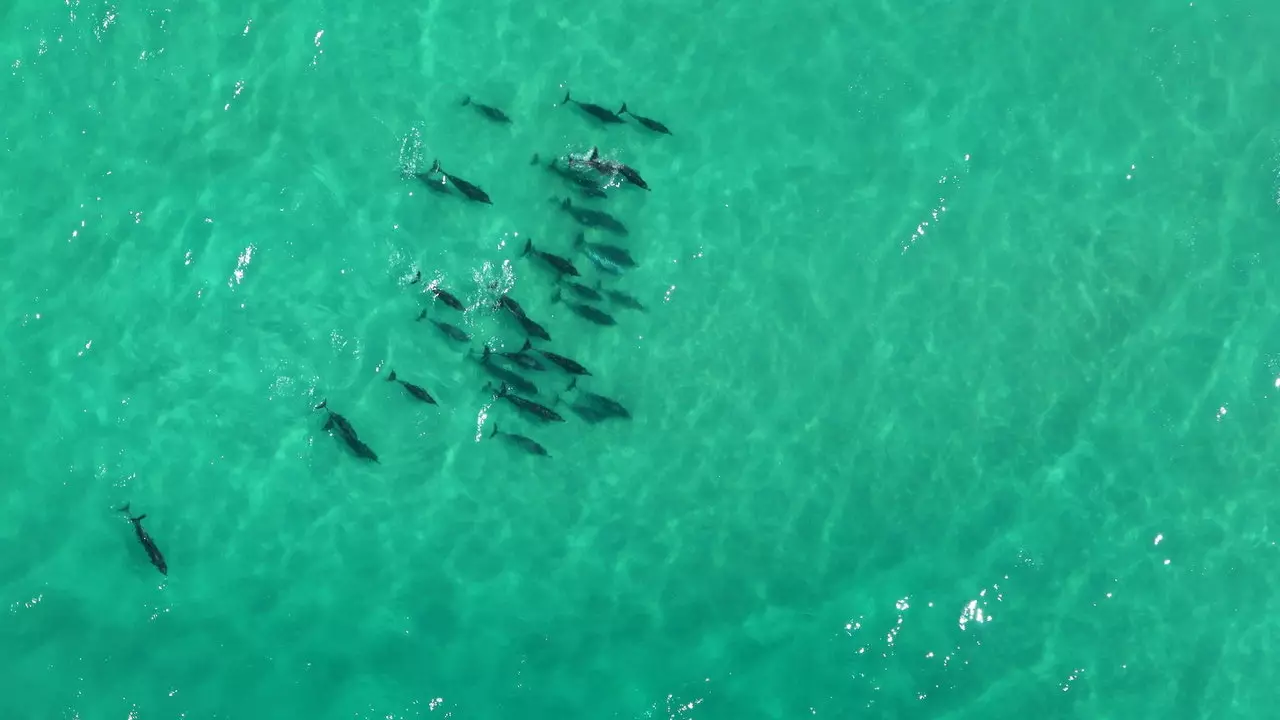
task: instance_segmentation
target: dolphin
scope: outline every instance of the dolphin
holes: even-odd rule
[[[469,95],[462,100],[461,105],[474,107],[481,115],[494,122],[505,124],[512,124],[512,120],[501,110],[492,106],[473,101]],[[636,118],[639,120],[644,124],[644,119]]]
[[[387,379],[388,382],[398,381],[412,397],[426,403],[436,405],[437,401],[425,389],[421,387],[397,378],[396,371],[392,370]]]
[[[326,431],[337,429],[339,436],[352,452],[358,457],[380,463],[377,454],[365,443],[359,439],[357,434],[353,427],[347,419],[334,411],[327,409],[327,398],[317,405],[315,409],[326,409],[330,415],[322,429]]]
[[[571,311],[589,321],[599,325],[608,326],[617,324],[616,319],[610,315],[592,306],[571,301],[564,300],[561,292],[558,288],[552,299],[555,302],[560,302],[569,307]]]
[[[459,342],[470,342],[471,336],[461,329],[449,323],[431,319],[431,321],[446,337]],[[416,320],[420,321],[426,318],[426,310],[424,308]]]
[[[569,260],[560,256],[550,253],[538,250],[533,245],[531,239],[528,239],[525,247],[521,254],[521,258],[531,253],[536,257],[541,259],[562,275],[579,276],[579,272]],[[566,198],[565,203],[569,202]]]
[[[570,168],[562,167],[559,163],[558,158],[552,158],[546,166],[550,170],[565,181],[574,186],[586,197],[597,198],[607,198],[608,196],[596,181]],[[535,153],[530,163],[534,165],[540,164],[540,156]]]
[[[525,436],[507,432],[500,433],[496,421],[493,430],[489,437],[493,438],[501,434],[503,438],[530,454],[539,456],[550,457],[546,449],[541,445],[535,441]]]
[[[624,114],[628,114],[643,126],[658,133],[672,135],[671,131],[662,123],[652,119],[634,114],[628,110],[627,103],[624,102],[617,114],[620,116]]]
[[[535,384],[514,372],[491,362],[492,351],[489,346],[485,344],[481,358],[477,361],[485,371],[502,382],[515,388],[520,392],[527,395],[538,395],[538,389]]]
[[[151,562],[162,574],[167,576],[167,564],[161,552],[151,537],[142,526],[141,521],[147,517],[145,513],[134,518],[130,514],[130,504],[126,503],[117,511],[125,513],[133,525],[137,538],[144,548]]]
[[[423,292],[431,292],[435,298],[439,300],[449,307],[459,311],[465,311],[465,307],[461,301],[453,294],[435,285],[428,285]]]
[[[566,357],[550,351],[534,348],[530,348],[543,356],[567,372],[574,375],[592,375],[586,368],[576,361]]]
[[[617,246],[599,243],[592,243],[585,240],[585,233],[580,232],[575,239],[573,247],[578,250],[587,254],[589,260],[602,271],[615,275],[621,275],[624,270],[637,267],[637,263],[627,250]]]
[[[496,395],[496,398],[504,398],[521,412],[543,422],[565,422],[564,418],[553,410],[539,403],[511,394],[511,388],[504,382]]]
[[[460,178],[454,175],[451,175],[443,171],[437,158],[436,159],[429,174],[438,172],[451,184],[456,187],[464,196],[473,201],[485,204],[492,204],[492,201],[486,192],[476,185]]]
[[[608,417],[631,419],[631,415],[627,408],[614,399],[577,388],[578,378],[575,377],[567,387],[565,393],[577,389],[578,401],[591,406]]]
[[[584,159],[576,161],[603,173],[610,174],[619,174],[633,184],[646,190],[651,189],[637,171],[625,164],[617,161],[600,159],[598,147],[593,146],[588,156]]]
[[[630,234],[623,223],[606,212],[594,209],[578,207],[573,206],[570,199],[566,197],[561,200],[560,207],[569,214],[580,224],[589,227],[597,227],[624,236]]]
[[[569,280],[564,280],[561,284],[583,300],[598,302],[603,301],[604,297],[598,289]]]
[[[619,115],[599,105],[592,103],[585,103],[572,99],[569,91],[567,89],[562,105],[572,102],[576,104],[585,112],[606,124],[618,124],[625,123],[625,120]]]
[[[611,289],[602,289],[602,290],[608,297],[610,301],[622,307],[636,310],[644,312],[648,309],[635,297],[625,292]],[[598,283],[597,288],[601,289],[601,283]]]

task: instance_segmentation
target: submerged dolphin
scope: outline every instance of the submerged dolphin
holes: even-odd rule
[[[144,548],[152,564],[163,574],[167,576],[167,564],[161,552],[150,536],[142,526],[141,521],[146,518],[146,513],[133,518],[130,514],[130,504],[127,503],[117,510],[126,514],[134,527],[137,538]]]

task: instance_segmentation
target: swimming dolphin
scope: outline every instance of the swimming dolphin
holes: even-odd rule
[[[545,367],[529,352],[532,348],[531,340],[527,339],[520,350],[514,353],[508,352],[499,353],[500,355],[527,370],[534,371],[544,371]]]
[[[504,382],[496,395],[496,398],[503,398],[519,410],[529,416],[544,422],[565,422],[564,418],[552,409],[541,404],[516,395],[511,394],[511,388]]]
[[[564,300],[561,292],[558,288],[552,299],[553,302],[560,302],[569,307],[571,311],[589,321],[599,325],[608,326],[617,324],[616,320],[610,315],[592,306],[571,301]]]
[[[461,105],[474,107],[479,113],[488,119],[495,122],[505,124],[511,124],[512,120],[501,110],[492,106],[476,102],[475,103],[469,95],[462,100]],[[641,120],[642,124],[645,121]]]
[[[533,245],[531,239],[528,239],[525,247],[521,254],[521,258],[531,253],[536,257],[541,259],[561,274],[566,274],[572,276],[579,276],[580,274],[572,262],[567,259],[560,256],[538,250]],[[565,203],[569,202],[566,198]]]
[[[316,405],[315,409],[326,409],[329,417],[321,430],[326,431],[337,430],[338,435],[353,453],[358,457],[380,463],[377,454],[367,444],[360,440],[354,428],[346,418],[327,408],[327,399]]]
[[[550,351],[534,348],[528,348],[537,352],[570,374],[579,375],[592,375],[586,368],[576,361],[566,357]]]
[[[608,417],[631,419],[631,415],[627,408],[614,399],[577,388],[578,380],[576,376],[567,387],[565,392],[577,390],[578,402],[583,401],[603,413]]]
[[[449,323],[431,319],[431,321],[446,337],[459,342],[469,342],[471,338],[470,334],[455,326]],[[426,310],[424,308],[416,320],[420,321],[426,318]]]
[[[551,337],[545,328],[530,318],[516,301],[504,293],[499,298],[497,303],[499,307],[507,310],[520,325],[522,329],[527,335],[550,341]]]
[[[421,387],[397,378],[396,374],[393,369],[386,380],[389,382],[398,381],[409,394],[416,399],[426,403],[436,405],[437,401],[425,389]]]
[[[585,103],[572,99],[569,91],[567,89],[562,105],[572,102],[576,104],[588,114],[606,124],[618,124],[625,123],[625,120],[617,114],[599,105],[591,103]]]
[[[525,436],[507,432],[500,433],[496,421],[493,430],[489,437],[493,438],[501,434],[503,438],[530,454],[541,456],[550,457],[546,449],[541,445],[535,441]]]
[[[588,242],[585,238],[585,233],[580,232],[575,239],[573,247],[577,250],[586,253],[588,257],[600,270],[616,275],[621,275],[623,270],[637,267],[637,263],[627,250],[614,245]]]
[[[637,310],[645,313],[648,309],[635,297],[625,292],[611,289],[601,289],[602,283],[598,283],[597,288],[602,290],[612,302],[622,307]]]
[[[598,288],[594,288],[571,280],[562,280],[562,285],[578,296],[585,300],[599,302],[604,300],[604,297]]]
[[[617,114],[620,116],[624,114],[628,114],[646,128],[659,133],[671,135],[671,131],[662,123],[649,118],[637,115],[629,111],[625,101]]]
[[[593,146],[587,157],[583,159],[573,161],[607,174],[619,174],[633,184],[646,190],[651,189],[636,170],[625,164],[614,160],[600,159],[598,147]]]
[[[437,158],[434,162],[430,173],[438,173],[470,200],[485,204],[492,204],[492,201],[486,192],[476,185],[460,178],[454,175],[449,174],[443,171]]]
[[[546,166],[550,170],[565,181],[573,185],[586,197],[599,198],[607,198],[608,196],[595,180],[580,173],[571,168],[561,167],[558,158],[552,158]],[[534,154],[530,164],[540,164],[539,155]]]
[[[151,562],[162,574],[167,576],[167,564],[161,552],[151,537],[142,526],[141,521],[147,517],[145,513],[134,518],[130,514],[130,504],[126,503],[117,511],[125,513],[133,525],[138,539],[144,548]]]
[[[439,300],[449,307],[459,311],[465,311],[465,307],[457,297],[448,291],[441,288],[433,284],[424,288],[424,292],[430,292]]]
[[[538,395],[538,389],[535,384],[515,372],[491,362],[492,352],[491,348],[486,344],[480,359],[477,361],[484,370],[507,385],[514,387],[520,392],[527,395]]]
[[[578,223],[588,227],[597,227],[624,236],[630,234],[624,224],[608,213],[598,210],[573,206],[570,199],[566,197],[561,200],[560,207],[574,218]]]

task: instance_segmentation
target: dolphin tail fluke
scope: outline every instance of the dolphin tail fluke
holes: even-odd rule
[[[417,284],[421,279],[421,270],[417,270],[413,278],[409,284]]]
[[[392,382],[396,380],[397,378],[396,373],[392,370],[391,370],[387,379],[388,382]]]
[[[148,516],[145,513],[136,517],[131,517],[130,520],[135,523],[139,523]]]
[[[130,503],[125,503],[124,505],[117,509],[117,511],[122,513],[129,514],[130,507]]]
[[[567,104],[571,101],[570,92],[567,88],[565,97],[563,98],[561,105]]]
[[[443,172],[440,166],[438,159],[434,159],[432,167],[429,173]]]
[[[569,385],[566,387],[565,392],[571,391],[575,389],[577,384],[578,378],[574,377],[571,381]]]
[[[524,344],[519,352],[524,353],[522,352],[527,352],[532,349],[531,339],[527,338]]]
[[[531,238],[526,240],[526,245],[521,253],[521,257],[524,257],[534,250]]]
[[[597,160],[599,156],[598,146],[593,146],[588,156],[587,161],[589,162]]]
[[[558,302],[562,302],[562,292],[558,287],[551,300],[554,303]]]
[[[495,437],[498,433],[499,432],[497,423],[495,421],[493,428],[493,429],[489,436],[491,438]]]
[[[480,362],[483,364],[489,362],[491,355],[491,349],[489,345],[485,344],[482,351],[482,357]]]
[[[498,397],[504,397],[510,394],[510,388],[506,382],[502,382],[500,387],[498,391]]]
[[[564,197],[560,204],[561,208],[567,208],[571,207],[571,201],[569,197]]]
[[[327,397],[314,407],[315,410],[318,410],[327,408]]]
[[[415,320],[420,321],[426,318],[427,313],[426,309],[423,309]]]
[[[538,153],[534,153],[530,161],[530,165],[537,165],[540,161],[540,157]]]
[[[466,106],[470,105],[471,101],[471,95],[465,95],[461,102],[461,106]]]
[[[625,101],[621,107],[619,111],[617,111],[616,115],[622,115],[628,113],[627,103]]]

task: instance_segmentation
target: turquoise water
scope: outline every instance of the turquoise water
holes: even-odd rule
[[[0,718],[1015,718],[1266,718],[1280,697],[1280,565],[1277,463],[1280,458],[1280,125],[1276,97],[1280,6],[1262,1],[1102,3],[885,2],[417,3],[171,3],[18,0],[1,5],[0,395],[6,432],[0,439]],[[595,146],[642,171],[653,192],[623,187],[597,206],[625,220],[639,268],[614,284],[650,307],[599,329],[552,303],[553,278],[518,254],[526,238],[567,255],[577,227],[550,200],[566,188],[528,161]],[[429,312],[514,351],[524,338],[485,305],[494,281],[549,328],[554,348],[593,369],[582,386],[626,403],[632,422],[532,425],[484,390],[484,374],[424,322],[416,270],[454,290],[472,307],[462,316],[436,304]],[[434,160],[490,192],[492,208],[434,195],[399,173]],[[579,99],[630,108],[670,125],[670,138],[629,125],[602,128],[560,101],[568,86]],[[382,457],[362,464],[322,430],[324,397]],[[168,577],[156,573],[117,506],[129,502],[168,559]],[[542,442],[550,461],[487,437],[494,423]],[[506,109],[515,123],[498,127],[457,104],[465,93]],[[418,404],[384,379],[390,369],[430,390],[440,405]],[[537,379],[548,404],[568,378]]]

